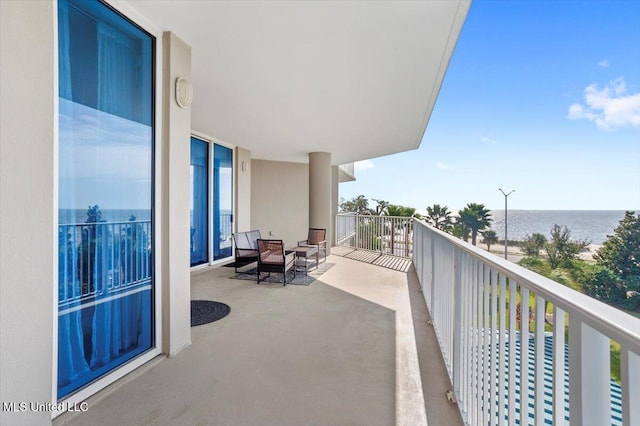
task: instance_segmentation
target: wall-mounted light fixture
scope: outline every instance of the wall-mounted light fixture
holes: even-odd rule
[[[175,82],[175,96],[176,102],[180,108],[186,108],[190,106],[192,102],[193,94],[191,83],[188,79],[182,77],[178,77]]]

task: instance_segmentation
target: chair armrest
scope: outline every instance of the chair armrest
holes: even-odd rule
[[[287,251],[287,253],[285,253],[285,257],[284,262],[286,266],[292,262],[295,262],[295,259],[296,255],[294,251]]]
[[[308,240],[302,240],[297,242],[297,246],[303,246],[308,245]]]
[[[258,256],[258,251],[253,249],[250,249],[236,248],[236,256],[239,257],[253,257]]]

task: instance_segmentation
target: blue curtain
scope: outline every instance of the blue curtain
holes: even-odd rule
[[[191,227],[191,264],[192,266],[208,262],[208,202],[208,143],[195,138],[191,138],[191,159],[192,185],[191,192],[192,196]]]

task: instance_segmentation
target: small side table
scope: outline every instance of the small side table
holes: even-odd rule
[[[304,265],[305,275],[308,275],[308,261],[309,257],[315,254],[316,260],[316,269],[319,264],[319,255],[317,247],[305,246],[299,246],[290,249],[296,253],[297,260],[296,261],[296,267]]]

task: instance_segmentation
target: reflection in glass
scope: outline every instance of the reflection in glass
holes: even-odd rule
[[[208,182],[208,143],[192,137],[191,143],[191,215],[190,228],[191,266],[202,264],[208,262]]]
[[[214,207],[214,229],[213,241],[214,253],[214,260],[224,259],[232,256],[232,223],[233,221],[232,208],[233,197],[232,199],[233,150],[214,143],[214,167],[213,171],[214,187],[213,203]]]
[[[153,343],[152,185],[153,109],[152,84],[153,38],[101,3],[76,0],[58,0],[59,81],[59,190],[58,379],[58,399],[68,395],[152,347]]]

